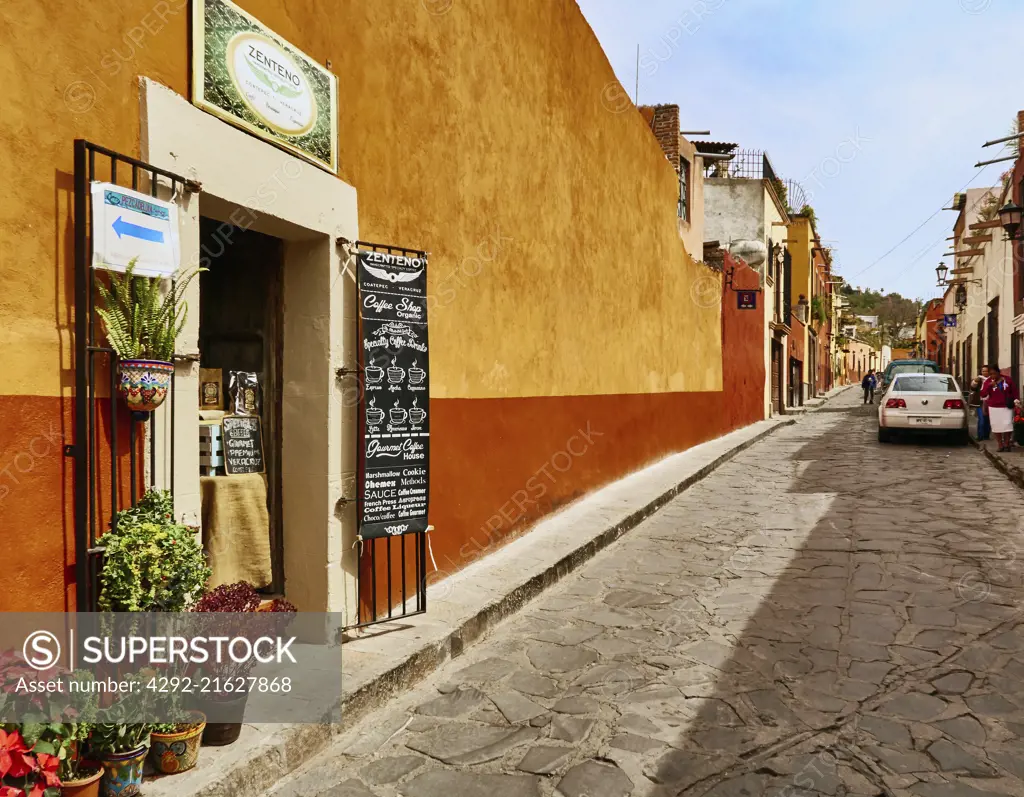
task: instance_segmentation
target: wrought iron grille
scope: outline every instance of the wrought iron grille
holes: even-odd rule
[[[786,200],[789,206],[793,211],[798,212],[807,204],[806,195],[803,188],[797,181],[790,179],[786,179],[784,183],[786,190]]]
[[[729,166],[729,176],[733,178],[758,179],[769,180],[777,192],[781,189],[786,195],[778,197],[793,211],[798,211],[807,204],[806,194],[802,186],[797,181],[789,179],[782,180],[774,169],[766,152],[759,150],[741,150],[736,153]]]
[[[759,150],[739,150],[730,163],[730,177],[739,178],[777,180],[776,174],[766,153]]]
[[[90,184],[98,179],[152,195],[173,196],[178,190],[199,191],[198,184],[144,162],[81,139],[74,140],[74,240],[75,364],[74,443],[65,447],[65,455],[74,459],[73,493],[74,497],[76,606],[78,611],[95,611],[98,598],[98,579],[103,557],[102,534],[115,527],[117,511],[135,504],[156,475],[156,412],[166,413],[170,427],[166,483],[158,486],[174,492],[174,376],[164,405],[153,413],[133,413],[117,399],[117,357],[112,348],[105,344],[96,313],[91,229],[92,215]],[[148,445],[148,470],[145,451]]]

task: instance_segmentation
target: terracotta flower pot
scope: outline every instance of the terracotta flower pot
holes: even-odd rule
[[[154,768],[161,773],[170,774],[185,771],[194,767],[197,761],[201,739],[207,723],[204,715],[199,714],[195,721],[180,731],[172,733],[163,733],[155,732],[151,734],[150,760]]]
[[[148,748],[142,747],[137,750],[119,754],[107,753],[103,754],[103,776],[101,782],[101,794],[105,797],[135,797],[141,794],[141,788],[144,762],[148,752]]]
[[[93,774],[74,780],[65,780],[62,784],[62,792],[63,797],[98,797],[100,786],[100,780],[104,773],[104,769],[97,766],[96,770]]]
[[[133,411],[146,412],[154,410],[162,404],[166,397],[174,367],[170,362],[150,360],[120,360],[119,365],[120,380],[118,388],[128,407]]]

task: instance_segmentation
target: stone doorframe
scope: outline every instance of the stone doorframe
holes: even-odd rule
[[[205,113],[163,85],[142,76],[140,80],[141,159],[202,183],[201,194],[184,196],[180,204],[181,263],[185,266],[199,264],[204,254],[200,248],[200,214],[224,222],[222,239],[227,247],[233,226],[254,230],[284,239],[283,294],[282,501],[285,595],[301,610],[355,613],[355,504],[339,504],[339,499],[355,494],[355,407],[345,400],[335,369],[355,366],[355,283],[336,239],[358,240],[356,189],[321,169]],[[175,397],[175,504],[180,516],[193,521],[200,516],[198,426],[198,332],[199,280],[194,280],[186,297],[191,309],[177,352],[196,359],[177,364]],[[169,425],[157,429],[158,481],[170,458],[160,456],[171,436]]]

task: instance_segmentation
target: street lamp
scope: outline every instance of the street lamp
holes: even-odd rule
[[[941,260],[939,265],[936,269],[936,272],[939,284],[942,285],[945,281],[948,272],[948,268]]]
[[[1011,200],[999,210],[999,214],[1001,225],[1005,231],[1008,240],[1016,240],[1020,231],[1022,218],[1022,208],[1016,204]]]

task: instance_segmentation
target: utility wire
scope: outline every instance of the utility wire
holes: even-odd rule
[[[945,234],[940,234],[939,238],[931,243],[916,256],[912,260],[908,262],[904,268],[892,275],[893,278],[898,278],[908,271],[910,267],[920,260],[934,248],[938,244],[946,239]],[[985,195],[982,196],[968,209],[973,211],[978,207]],[[977,173],[972,181],[979,175]]]
[[[848,278],[847,282],[857,278],[875,266],[901,246],[946,208],[943,206],[938,209],[897,243],[865,268]],[[987,165],[980,168],[972,177],[957,193],[964,191],[969,186],[989,167]]]

